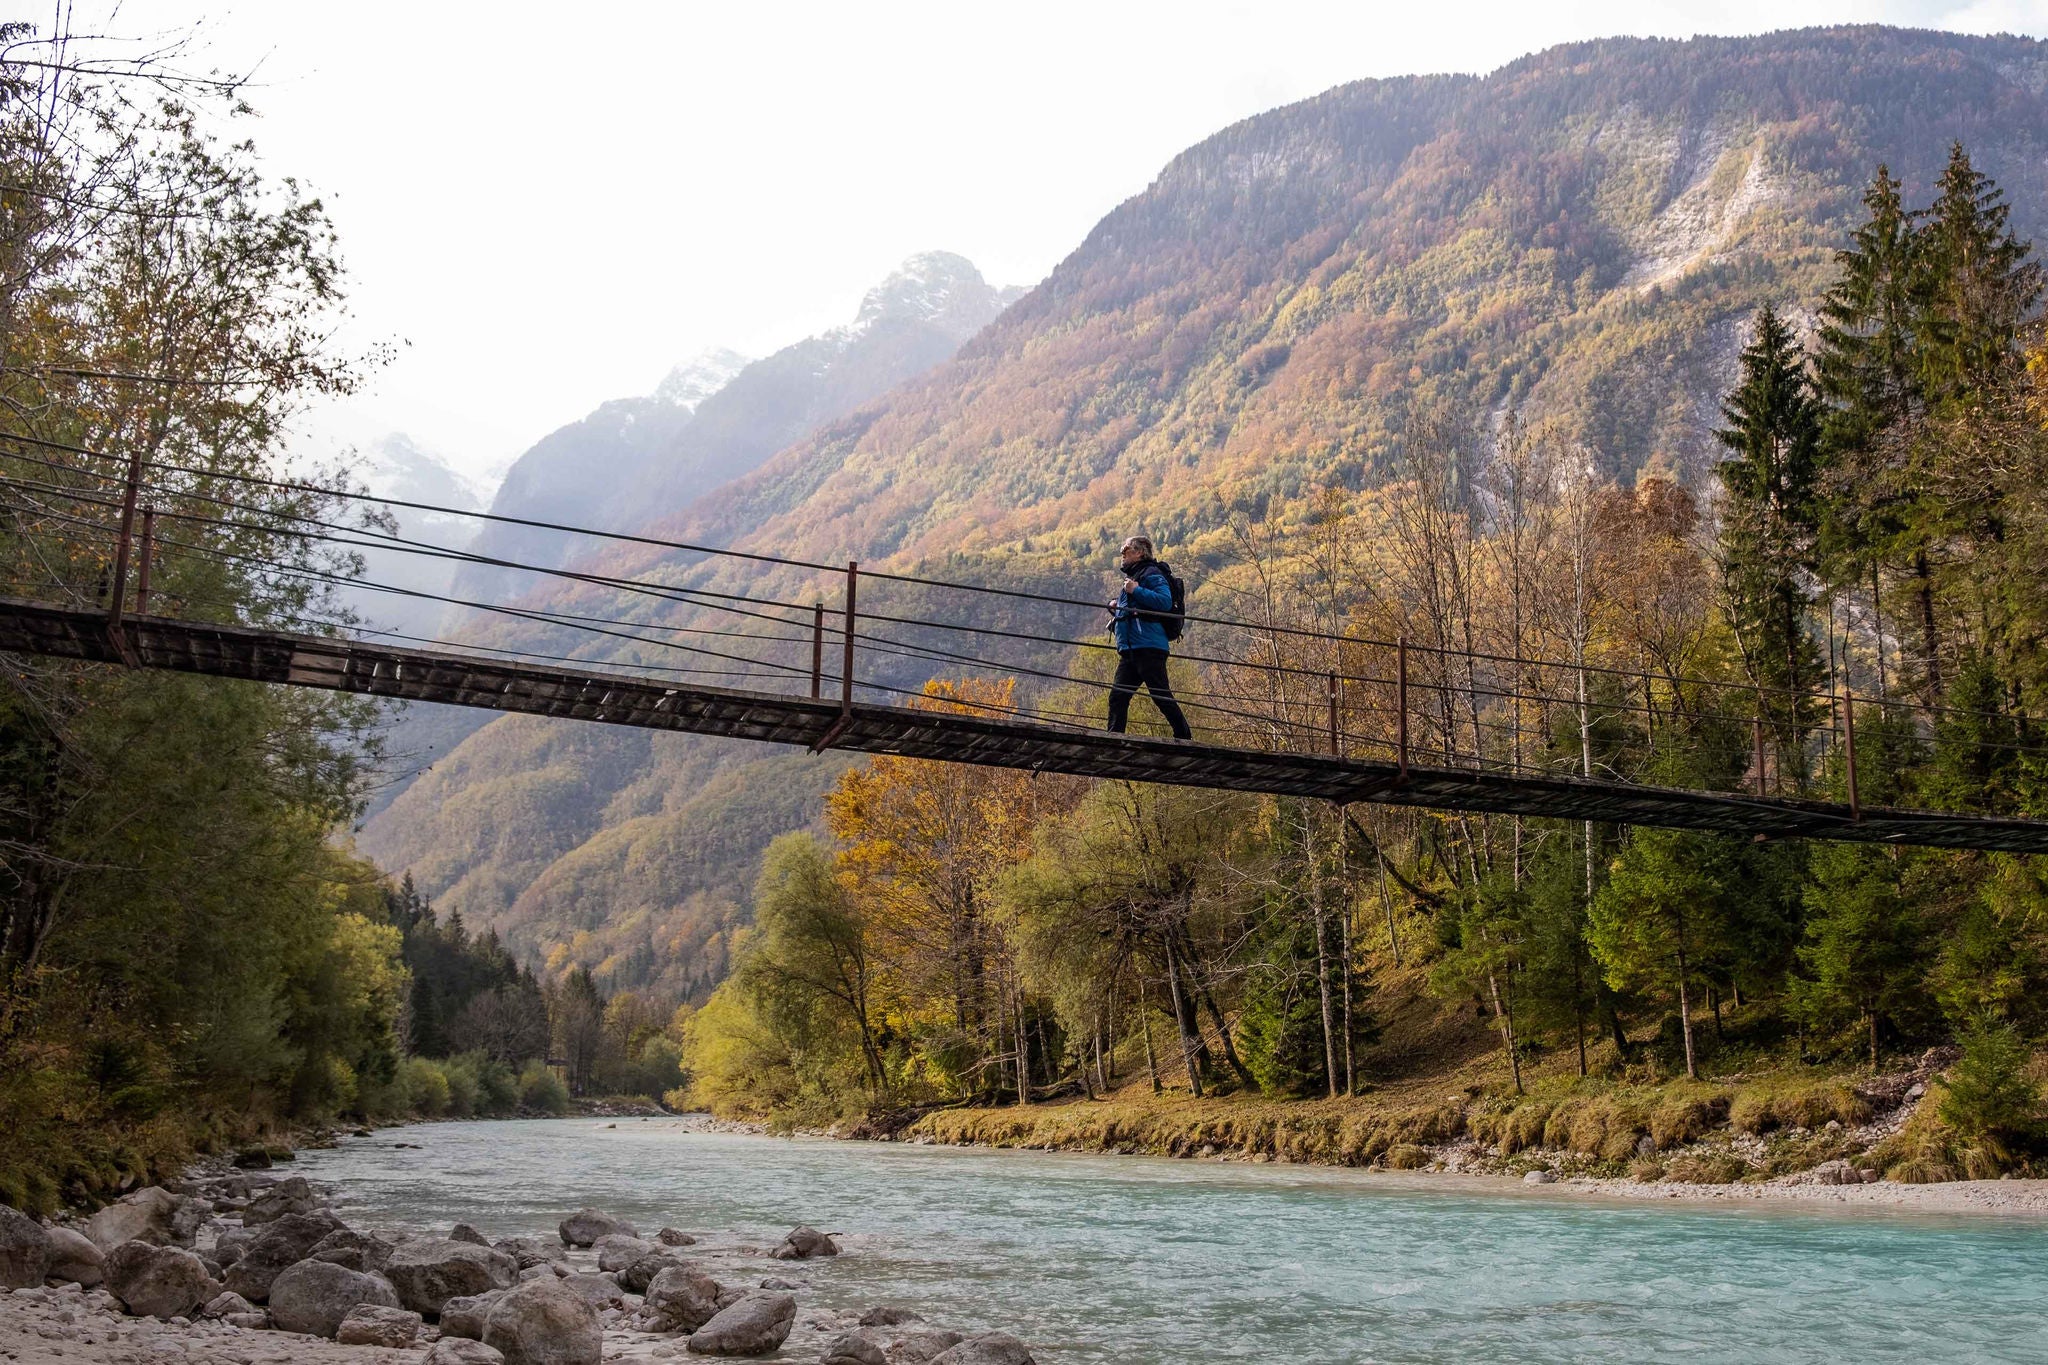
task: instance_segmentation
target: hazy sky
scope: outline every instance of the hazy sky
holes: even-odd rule
[[[1429,71],[1484,71],[1556,42],[1617,34],[1743,33],[1820,23],[1879,22],[2048,36],[2048,0],[1792,0],[1451,3],[1021,0],[1017,3],[450,3],[445,0],[130,0],[110,26],[131,33],[199,25],[198,57],[213,67],[257,70],[252,133],[273,173],[295,175],[328,198],[353,278],[354,340],[401,344],[368,393],[314,420],[316,441],[365,440],[399,429],[474,475],[500,468],[541,435],[609,397],[648,392],[673,363],[718,344],[756,355],[851,317],[863,291],[909,253],[939,247],[969,256],[995,283],[1036,283],[1118,202],[1141,190],[1174,153],[1236,120],[1354,79]]]

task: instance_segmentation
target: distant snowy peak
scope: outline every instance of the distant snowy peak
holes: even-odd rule
[[[851,331],[858,335],[885,321],[929,323],[957,341],[963,341],[993,320],[1014,296],[989,285],[972,262],[956,254],[933,251],[912,256],[865,296]]]
[[[701,402],[723,388],[751,362],[749,358],[727,348],[713,348],[672,369],[655,389],[653,397],[686,412],[693,412]]]
[[[459,508],[484,508],[490,501],[489,491],[436,454],[419,446],[405,433],[393,432],[373,443],[365,453],[362,470],[369,491],[378,496]]]

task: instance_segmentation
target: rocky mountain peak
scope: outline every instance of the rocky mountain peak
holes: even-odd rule
[[[991,287],[971,261],[953,253],[936,251],[914,254],[865,296],[853,327],[862,332],[884,321],[926,322],[958,341],[963,341],[995,318],[1007,301],[1003,292]]]
[[[685,412],[693,412],[702,401],[720,390],[751,362],[750,358],[728,348],[719,347],[709,349],[672,369],[654,390],[653,397]]]

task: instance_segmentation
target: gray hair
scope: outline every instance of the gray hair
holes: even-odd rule
[[[1124,548],[1135,547],[1141,549],[1146,556],[1151,556],[1154,552],[1154,546],[1152,541],[1149,537],[1142,535],[1132,535],[1125,540]]]

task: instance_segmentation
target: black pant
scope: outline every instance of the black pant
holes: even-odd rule
[[[1110,693],[1108,712],[1108,730],[1120,734],[1127,729],[1130,700],[1142,682],[1176,738],[1191,739],[1191,730],[1171,691],[1167,668],[1168,650],[1142,648],[1122,651]]]

